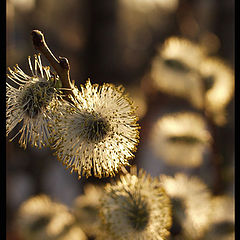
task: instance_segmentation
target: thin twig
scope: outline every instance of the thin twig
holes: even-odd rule
[[[62,83],[62,87],[64,88],[64,91],[67,95],[73,93],[71,92],[70,79],[70,65],[66,57],[59,57],[59,60],[57,59],[48,47],[45,40],[44,36],[42,32],[38,30],[33,30],[32,33],[32,39],[34,47],[44,55],[55,70],[57,73]]]

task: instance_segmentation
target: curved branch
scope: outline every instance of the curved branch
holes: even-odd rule
[[[45,40],[44,36],[42,32],[38,30],[33,30],[32,33],[32,39],[34,47],[45,56],[60,78],[64,91],[67,95],[73,93],[71,92],[70,79],[70,65],[68,60],[64,57],[59,57],[59,59],[57,59],[48,47]]]

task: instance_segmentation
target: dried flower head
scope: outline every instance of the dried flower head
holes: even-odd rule
[[[109,234],[114,239],[134,239],[141,240],[145,239],[154,240],[164,239],[169,234],[168,230],[171,225],[171,211],[169,199],[161,185],[158,179],[153,179],[141,170],[138,176],[129,174],[120,177],[120,180],[116,183],[106,185],[104,194],[101,200],[100,215],[102,219],[103,225],[105,225]]]
[[[170,197],[173,209],[173,227],[171,230],[171,235],[175,235],[180,236],[185,238],[182,239],[197,239],[201,237],[208,228],[211,221],[211,195],[207,187],[199,178],[195,177],[187,177],[186,175],[179,173],[173,177],[164,175],[160,176],[161,182],[169,197]]]
[[[78,172],[79,177],[86,175],[86,177],[93,175],[100,178],[103,176],[113,176],[121,167],[129,164],[127,159],[134,158],[133,151],[136,151],[136,146],[138,143],[139,134],[137,120],[134,114],[134,108],[132,103],[124,92],[123,87],[116,87],[111,84],[104,84],[100,86],[97,84],[91,84],[89,79],[84,87],[82,84],[79,91],[72,83],[72,88],[73,96],[70,96],[72,104],[64,102],[59,109],[59,114],[56,118],[56,123],[53,128],[55,132],[55,139],[56,143],[54,147],[57,155],[60,161],[73,171]]]
[[[27,147],[27,143],[30,142],[32,146],[40,148],[49,144],[50,132],[48,126],[48,121],[50,121],[52,114],[52,110],[57,102],[58,94],[54,86],[57,79],[55,76],[51,75],[49,67],[43,67],[41,62],[40,55],[34,55],[34,65],[33,67],[29,56],[28,61],[32,76],[25,74],[17,64],[13,71],[10,67],[9,70],[10,74],[6,76],[11,80],[11,84],[6,83],[6,96],[7,100],[6,117],[6,130],[7,136],[15,128],[18,123],[23,122],[23,126],[20,130],[11,140],[21,133],[19,144],[25,148]]]
[[[100,199],[103,193],[103,191],[102,187],[96,186],[89,184],[84,189],[84,194],[76,198],[74,202],[73,211],[76,217],[78,225],[79,225],[88,236],[92,236],[96,237],[101,231],[100,226],[100,221],[98,212],[100,203]]]
[[[166,40],[163,45],[158,51],[158,55],[153,59],[151,71],[151,77],[155,86],[161,91],[171,94],[175,96],[182,97],[190,101],[195,107],[200,108],[203,106],[203,85],[200,77],[197,71],[199,65],[203,58],[203,51],[201,47],[185,39],[175,37],[171,37]]]
[[[213,119],[218,125],[222,125],[226,123],[225,108],[231,99],[234,93],[234,74],[232,69],[224,63],[221,59],[215,58],[207,58],[203,60],[200,66],[200,71],[202,75],[204,81],[206,94],[205,98],[206,104],[205,108],[210,115]]]
[[[25,201],[20,207],[18,212],[17,223],[18,229],[20,234],[24,239],[29,240],[35,239],[36,240],[45,240],[52,239],[56,231],[56,227],[53,225],[56,218],[60,219],[58,218],[59,213],[62,217],[67,211],[67,208],[63,205],[58,203],[52,202],[48,196],[44,195],[38,195],[40,196],[35,196]]]
[[[195,167],[199,166],[202,162],[202,158],[203,152],[207,149],[209,141],[211,140],[211,138],[203,118],[199,115],[195,113],[187,112],[182,113],[172,114],[164,116],[157,121],[153,127],[150,138],[151,140],[151,145],[156,155],[162,159],[168,164],[177,166],[188,167]]]

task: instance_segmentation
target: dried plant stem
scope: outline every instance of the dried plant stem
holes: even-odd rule
[[[57,59],[48,47],[45,40],[44,36],[42,32],[38,30],[33,30],[32,33],[32,39],[34,47],[41,53],[45,56],[53,68],[54,68],[58,75],[62,83],[62,87],[64,88],[64,91],[67,95],[73,93],[71,92],[70,79],[70,66],[68,61],[67,58],[63,57],[59,57],[59,59]]]

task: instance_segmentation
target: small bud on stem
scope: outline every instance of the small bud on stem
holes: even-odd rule
[[[66,94],[71,94],[70,77],[69,70],[70,72],[70,66],[68,61],[67,58],[63,57],[59,57],[59,60],[56,58],[48,47],[45,41],[44,36],[42,32],[38,30],[33,30],[32,33],[32,39],[34,47],[44,55],[47,59],[51,65],[55,70],[59,76],[62,83],[62,85]]]

